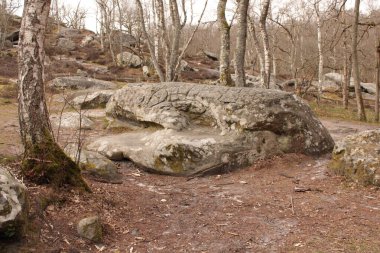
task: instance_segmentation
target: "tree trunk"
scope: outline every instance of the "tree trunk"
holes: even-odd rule
[[[123,50],[123,11],[119,0],[115,0],[118,9],[119,19],[119,35],[120,35],[119,40],[120,46],[119,44],[120,61],[120,65],[122,65],[124,61]],[[117,60],[116,63],[117,64],[118,64]]]
[[[246,83],[245,70],[244,68],[245,64],[246,43],[247,35],[247,15],[249,0],[239,0],[238,7],[238,17],[237,40],[235,56],[235,70],[236,78],[235,85],[239,87],[244,87]]]
[[[324,65],[323,51],[322,38],[322,25],[319,8],[320,0],[318,0],[314,5],[316,14],[317,16],[317,29],[318,57],[319,58],[318,65],[318,98],[320,98],[322,94],[323,71]]]
[[[0,11],[0,49],[2,49],[4,47],[5,39],[8,27],[7,28],[8,24],[7,5],[6,0],[2,0],[1,2]]]
[[[249,16],[248,15],[249,26],[249,30],[250,30],[254,45],[259,61],[260,67],[260,75],[261,83],[263,86],[264,87],[266,86],[264,80],[265,73],[264,62],[264,53],[257,37],[255,25],[252,18]]]
[[[270,0],[264,0],[262,3],[262,8],[260,18],[260,23],[259,21],[261,35],[263,43],[264,57],[264,71],[265,69],[264,82],[265,86],[269,89],[270,85],[271,69],[271,62],[268,33],[267,32],[266,26],[266,22],[269,10],[270,2]]]
[[[65,154],[54,140],[45,99],[44,80],[44,45],[45,33],[50,6],[50,0],[26,0],[25,2],[22,22],[20,32],[19,55],[19,95],[18,99],[19,105],[19,120],[21,137],[24,148],[24,159],[22,165],[22,170],[25,176],[37,183],[49,183],[58,187],[67,184],[81,187],[88,189],[86,183],[82,180],[79,167],[69,158]]]
[[[380,76],[380,40],[378,41],[377,52],[377,65],[376,82],[376,90],[375,107],[375,121],[378,122],[379,122],[379,96]]]
[[[138,10],[140,21],[142,32],[146,40],[147,40],[148,46],[153,64],[161,82],[165,82],[165,78],[160,66],[158,60],[155,56],[154,47],[153,43],[150,38],[146,29],[144,17],[144,14],[142,5],[141,0],[136,0]]]
[[[352,62],[348,52],[345,52],[344,74],[343,86],[342,90],[343,98],[343,103],[344,109],[348,109],[349,93],[349,89],[352,71]]]
[[[352,71],[352,62],[349,50],[348,49],[348,38],[347,31],[344,31],[343,39],[344,55],[344,77],[342,91],[343,105],[344,109],[348,110],[349,94],[349,90],[350,82]],[[346,11],[345,2],[342,8],[343,22],[346,23]]]
[[[357,51],[358,43],[358,28],[359,18],[360,4],[360,0],[355,0],[355,8],[354,10],[355,14],[355,18],[354,23],[352,27],[352,53],[353,75],[355,88],[355,92],[357,104],[358,116],[359,120],[364,121],[366,121],[366,117],[364,105],[362,97],[361,89],[360,84],[359,63],[358,60],[358,49]]]
[[[165,15],[164,5],[163,0],[156,0],[156,9],[158,20],[158,27],[160,31],[159,33],[161,41],[163,42],[164,48],[165,63],[166,69],[168,68],[170,59],[170,45],[169,38],[166,26]]]
[[[170,56],[169,60],[169,64],[166,70],[166,81],[174,81],[175,75],[175,71],[178,58],[179,54],[179,46],[181,34],[181,28],[182,30],[178,7],[177,0],[171,0],[169,1],[170,9],[170,13],[172,18],[173,28],[173,36],[171,44]]]
[[[221,34],[220,63],[220,81],[221,85],[228,86],[233,86],[233,82],[231,77],[230,66],[230,27],[226,20],[225,13],[227,0],[219,0],[217,11],[218,20],[219,28]]]

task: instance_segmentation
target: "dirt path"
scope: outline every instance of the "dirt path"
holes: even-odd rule
[[[252,167],[221,175],[212,175],[200,178],[188,179],[150,174],[140,170],[130,162],[120,163],[120,170],[124,176],[124,183],[116,185],[88,181],[93,191],[93,194],[77,194],[73,192],[52,193],[48,188],[30,185],[32,223],[27,237],[17,244],[0,245],[0,252],[169,252],[343,252],[380,252],[380,191],[375,188],[357,186],[331,174],[327,167],[329,157],[314,158],[301,155],[287,155],[259,163]],[[105,232],[103,244],[96,245],[77,236],[76,227],[78,220],[93,214],[101,216]],[[331,132],[335,139],[339,139],[348,134],[368,129],[376,128],[376,126],[327,119],[323,119],[323,123]],[[10,131],[6,123],[1,123],[2,135],[15,131],[17,127]]]
[[[380,127],[380,125],[364,123],[353,122],[347,121],[342,121],[342,120],[323,118],[325,119],[320,119],[323,124],[329,131],[331,135],[335,141],[339,140],[348,135],[367,130],[375,129]]]

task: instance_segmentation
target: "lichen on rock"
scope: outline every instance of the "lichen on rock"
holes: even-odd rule
[[[24,232],[27,221],[28,207],[26,187],[19,181],[5,168],[0,166],[0,237],[5,238],[9,238],[20,235]]]
[[[365,185],[375,185],[380,186],[380,129],[375,130],[370,130],[347,136],[342,140],[336,143],[333,151],[333,155],[329,167],[338,174],[346,177],[358,183]]]

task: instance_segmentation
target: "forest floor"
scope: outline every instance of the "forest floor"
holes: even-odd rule
[[[70,190],[57,192],[44,186],[38,186],[27,183],[30,197],[30,222],[27,235],[20,241],[0,244],[0,252],[18,253],[29,252],[124,252],[132,253],[143,252],[301,252],[380,252],[380,192],[378,188],[359,186],[331,173],[328,168],[329,155],[317,158],[294,154],[290,154],[259,162],[254,166],[233,171],[224,174],[193,178],[171,177],[147,173],[130,162],[119,163],[124,180],[122,184],[108,184],[87,180],[93,193],[81,193]],[[20,151],[17,121],[17,106],[14,100],[4,99],[0,101],[0,154],[4,162],[11,163],[17,171],[17,165],[13,159]],[[100,244],[94,244],[77,236],[76,225],[79,220],[90,215],[100,215],[104,230],[104,241]],[[377,125],[328,118],[321,120],[329,130],[335,140],[356,132],[379,127]]]

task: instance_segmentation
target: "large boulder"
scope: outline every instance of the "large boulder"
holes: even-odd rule
[[[108,103],[106,110],[108,115],[115,118],[122,119],[133,125],[139,125],[146,128],[138,131],[100,138],[91,143],[87,148],[93,151],[97,151],[113,160],[130,159],[157,172],[180,175],[189,175],[202,171],[225,166],[231,166],[236,167],[249,165],[258,159],[266,158],[278,154],[297,152],[316,155],[331,152],[334,142],[327,131],[304,102],[294,95],[280,91],[260,89],[228,87],[182,83],[166,83],[164,84],[134,84],[117,91]]]
[[[143,62],[141,58],[138,56],[134,54],[128,52],[124,52],[117,55],[117,61],[119,65],[120,65],[137,68],[141,66]]]
[[[27,219],[28,207],[26,189],[26,187],[18,180],[4,167],[0,166],[0,192],[1,190],[0,199],[0,238],[8,238],[21,235],[24,232]]]
[[[218,55],[210,51],[204,50],[202,51],[205,56],[210,59],[214,61],[218,61],[219,59]]]
[[[16,31],[10,32],[10,33],[6,35],[5,40],[7,40],[13,43],[18,43],[19,39],[20,31],[18,30],[14,30]]]
[[[362,92],[363,90],[364,92],[369,94],[374,95],[376,94],[376,84],[372,83],[363,83],[363,82],[359,85],[361,85]]]
[[[336,83],[336,85],[340,87],[342,84],[344,79],[343,75],[342,75],[338,73],[328,73],[324,75],[325,80],[331,81]],[[362,92],[367,93],[373,95],[376,93],[376,84],[372,83],[367,83],[361,82],[360,84]],[[352,77],[350,79],[350,84],[349,88],[352,90],[354,90],[354,81]]]
[[[341,85],[344,79],[343,75],[338,73],[332,72],[330,73],[328,73],[324,74],[324,80],[329,81],[335,82],[336,84]]]
[[[321,82],[321,86],[322,92],[326,92],[333,93],[338,92],[340,90],[340,86],[335,82],[330,80],[326,80]],[[320,85],[318,81],[314,81],[313,80],[312,85],[317,91],[319,89],[319,85]]]
[[[332,160],[330,163],[330,168],[339,174],[343,175],[352,180],[361,184],[368,185],[373,185],[380,186],[380,129],[375,130],[370,130],[347,136],[342,140],[337,142],[334,148]]]
[[[89,89],[114,89],[118,86],[117,85],[111,82],[80,76],[69,76],[65,77],[58,77],[52,80],[49,84],[50,87],[62,89],[72,89],[76,90]]]
[[[76,45],[71,39],[67,38],[59,38],[57,43],[57,47],[65,51],[71,51],[75,49],[76,47]]]
[[[124,47],[132,47],[136,46],[138,42],[136,38],[134,36],[124,32],[117,31],[113,31],[112,34],[112,41],[118,43],[122,42]]]
[[[83,35],[82,36],[82,31],[80,29],[68,28],[62,27],[60,28],[59,37],[73,39],[81,38]]]
[[[105,107],[106,104],[114,93],[114,91],[112,90],[101,90],[97,91],[93,91],[89,93],[81,95],[77,97],[76,97],[72,100],[72,104],[82,109],[91,109],[101,107]]]

